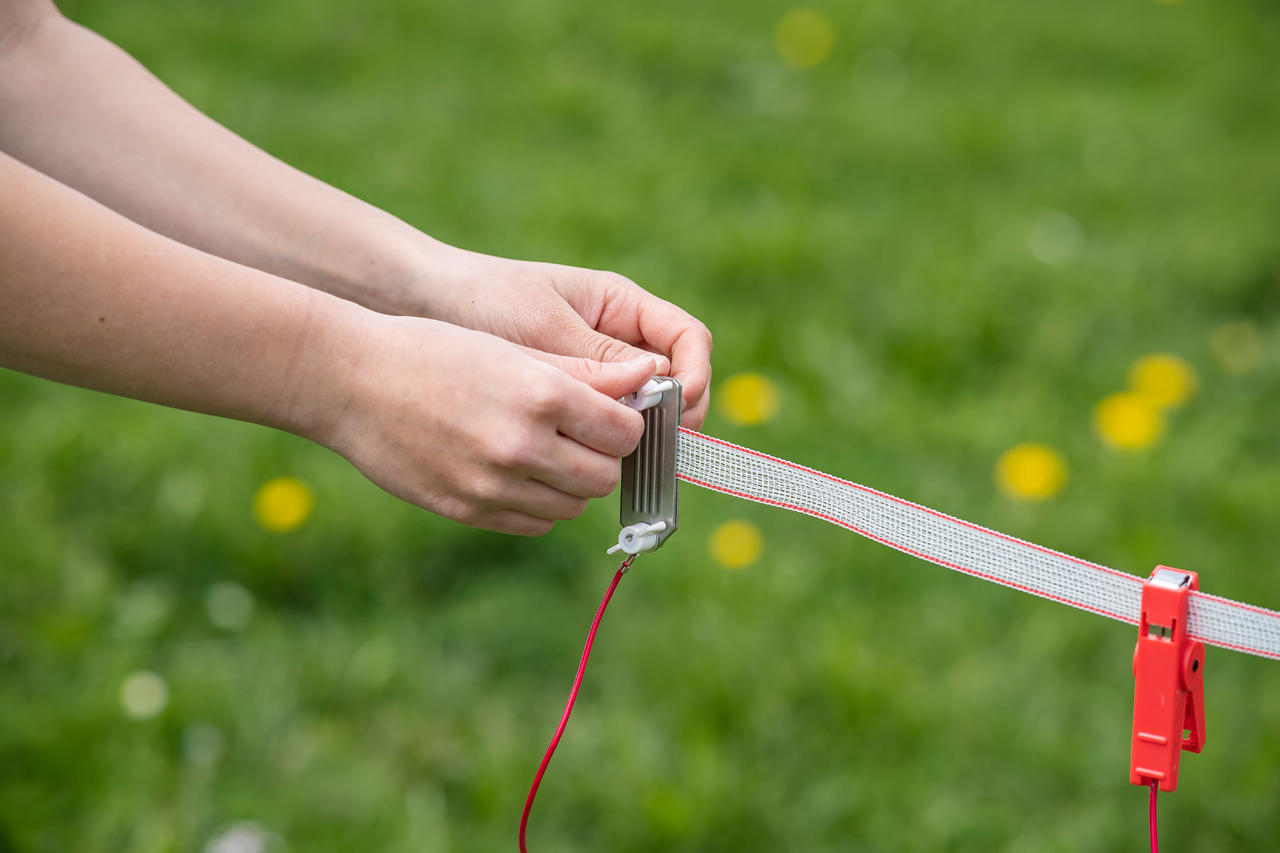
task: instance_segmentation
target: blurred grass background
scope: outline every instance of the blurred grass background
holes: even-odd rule
[[[276,155],[455,244],[492,253],[615,269],[691,309],[714,329],[718,373],[763,372],[782,393],[777,418],[743,427],[714,410],[706,430],[1139,575],[1161,562],[1199,571],[1205,590],[1280,607],[1280,159],[1280,8],[1269,2],[866,2],[815,5],[835,41],[813,68],[793,67],[775,41],[787,4],[508,0],[500,3],[66,0],[64,12],[124,46],[195,105]],[[0,851],[511,850],[528,783],[560,711],[585,629],[614,564],[601,554],[616,532],[612,499],[536,542],[469,531],[394,501],[329,453],[292,437],[0,373]],[[605,623],[578,710],[533,812],[532,849],[544,851],[1137,850],[1145,844],[1145,792],[1127,783],[1133,629],[948,573],[819,522],[683,488],[681,532],[626,579]],[[1209,655],[1207,752],[1185,759],[1178,792],[1161,797],[1163,835],[1170,850],[1274,849],[1280,826],[1280,667],[1213,649]],[[1201,389],[1152,448],[1128,454],[1105,447],[1091,429],[1091,411],[1141,354],[1174,352],[1196,368]],[[1016,502],[996,490],[991,471],[1006,448],[1031,439],[1058,449],[1069,467],[1066,488],[1044,503]],[[292,534],[264,531],[250,511],[256,490],[276,476],[298,476],[315,495],[315,514]],[[727,572],[707,556],[711,530],[740,517],[763,532],[764,554],[746,570]],[[1262,345],[1247,369],[1213,354],[1214,331],[1234,322]],[[133,720],[122,691],[152,707]]]

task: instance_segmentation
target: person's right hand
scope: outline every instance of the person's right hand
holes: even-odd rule
[[[314,389],[328,398],[336,390],[340,398],[316,413],[302,433],[340,453],[372,481],[393,495],[464,524],[509,533],[540,536],[557,520],[578,517],[590,498],[609,495],[620,480],[620,458],[635,449],[643,430],[642,415],[616,401],[651,378],[656,366],[653,359],[609,363],[539,353],[486,334],[427,319],[385,316],[362,311],[356,340],[339,344],[329,370],[340,375],[330,389]]]

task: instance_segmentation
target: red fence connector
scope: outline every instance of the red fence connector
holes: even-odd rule
[[[1154,781],[1162,791],[1175,791],[1180,756],[1183,749],[1197,753],[1201,751],[1205,737],[1203,692],[1204,645],[1187,637],[1187,619],[1190,591],[1198,589],[1198,574],[1158,565],[1143,587],[1139,635],[1134,655],[1135,693],[1131,753],[1130,782],[1148,787]]]

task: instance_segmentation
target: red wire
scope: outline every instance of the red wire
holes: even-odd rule
[[[527,825],[534,800],[545,772],[563,734],[576,700],[599,626],[605,611],[623,575],[634,560],[634,554],[622,562],[600,604],[590,627],[575,678],[564,710],[557,729],[546,751],[532,783],[522,814],[519,831],[519,853],[527,853],[526,842]]]
[[[519,830],[519,853],[527,853],[526,840],[527,827],[533,804],[546,770],[565,730],[578,695],[599,626],[609,603],[622,577],[635,559],[635,554],[623,561],[613,578],[598,608],[588,633],[575,677],[559,724],[538,768],[530,788],[522,814]],[[1149,806],[1150,853],[1158,853],[1157,812],[1158,780],[1151,780],[1149,784],[1150,789]]]
[[[1158,853],[1157,820],[1157,780],[1152,779],[1150,783],[1149,814],[1150,834],[1151,853]]]

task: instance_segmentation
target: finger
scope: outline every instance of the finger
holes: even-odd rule
[[[709,386],[711,374],[710,358],[713,342],[707,327],[683,309],[653,295],[624,277],[614,274],[585,271],[577,276],[565,276],[569,302],[590,303],[597,298],[600,304],[586,306],[594,312],[583,316],[600,333],[648,348],[671,359],[671,374],[681,381],[685,408],[691,412],[699,412],[698,406]]]
[[[626,362],[647,358],[655,362],[654,375],[668,375],[671,368],[670,360],[665,354],[648,351],[589,328],[584,323],[573,354],[596,361],[609,362]]]
[[[587,504],[587,497],[570,494],[537,479],[525,479],[509,486],[505,492],[500,507],[494,507],[494,511],[509,510],[536,518],[553,521],[577,518],[585,511]]]
[[[643,431],[643,418],[640,413],[618,402],[618,398],[638,389],[652,376],[652,359],[648,358],[646,363],[606,363],[555,355],[523,347],[527,354],[552,368],[551,375],[559,378],[553,406],[544,412],[554,424],[557,431],[592,449],[616,459],[628,454],[635,448]],[[576,371],[583,379],[571,375],[566,371]],[[602,391],[588,383],[593,381]]]
[[[671,368],[665,354],[657,354],[597,330],[566,301],[561,303],[556,310],[550,311],[540,322],[537,344],[539,349],[556,354],[589,359],[596,361],[618,362],[629,361],[648,356],[659,360],[657,371],[664,374]]]
[[[581,386],[586,397],[572,403],[562,410],[556,428],[566,436],[589,448],[616,460],[630,454],[636,447],[644,430],[644,419],[640,413],[585,386]]]
[[[619,459],[596,451],[570,438],[563,436],[555,444],[550,454],[547,467],[533,474],[534,478],[561,492],[584,499],[604,497],[612,493],[620,479]]]
[[[627,351],[642,353],[636,361],[646,360],[659,360],[650,375],[674,375],[681,380],[684,405],[681,420],[682,425],[692,429],[699,429],[705,420],[709,405],[710,366],[709,362],[710,340],[708,332],[705,349],[695,350],[692,356],[681,355],[683,361],[692,362],[694,368],[667,374],[671,367],[665,358],[631,347]],[[530,354],[561,369],[570,375],[617,399],[637,389],[639,384],[618,392],[628,381],[623,374],[612,373],[604,363],[587,359],[576,359],[529,350]],[[677,347],[684,347],[683,342],[677,341]],[[698,338],[695,334],[692,339],[695,344]],[[701,324],[694,321],[700,329]]]
[[[693,406],[682,413],[681,422],[682,426],[694,430],[700,430],[709,411],[710,399],[709,389]]]
[[[532,537],[540,536],[550,531],[554,525],[553,521],[536,517],[514,510],[499,510],[481,515],[471,522],[471,526],[502,533]]]
[[[570,381],[564,403],[556,413],[556,427],[559,432],[587,447],[616,460],[632,452],[638,443],[644,429],[644,420],[641,414],[617,401],[611,393],[601,393],[582,382]]]
[[[610,398],[617,399],[639,389],[644,383],[657,374],[659,357],[640,351],[642,355],[633,361],[619,362],[607,362],[584,358],[557,355],[526,348],[526,352],[535,358],[557,368],[566,374]]]
[[[713,342],[709,330],[700,322],[670,303],[654,300],[658,304],[647,310],[642,309],[640,319],[641,331],[647,341],[660,351],[668,353],[672,363],[672,374],[681,382],[686,410],[696,412],[709,387],[711,375],[710,356]]]

